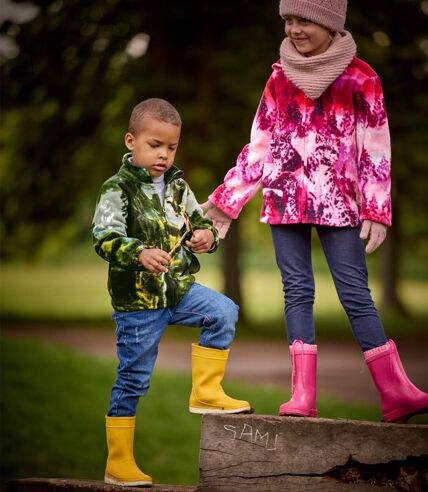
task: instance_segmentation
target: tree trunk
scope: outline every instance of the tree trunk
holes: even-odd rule
[[[397,310],[403,313],[406,311],[399,298],[398,291],[398,285],[399,247],[399,223],[397,211],[397,207],[394,207],[394,226],[388,230],[388,235],[383,246],[382,269],[383,290],[382,301],[382,308],[386,310]]]
[[[225,240],[225,244],[223,260],[224,284],[224,291],[227,296],[231,298],[234,302],[240,306],[240,319],[245,318],[245,311],[242,299],[240,278],[241,280],[241,273],[239,261],[240,253],[239,221],[233,220]]]
[[[397,293],[397,263],[396,259],[397,255],[397,249],[394,236],[394,229],[390,229],[390,230],[383,246],[382,269],[383,286],[382,307],[386,309],[396,308],[398,302]]]

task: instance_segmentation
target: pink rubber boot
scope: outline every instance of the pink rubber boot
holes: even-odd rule
[[[393,340],[389,340],[385,345],[364,352],[364,357],[381,398],[382,406],[382,410],[385,422],[399,422],[404,423],[412,416],[419,413],[424,413],[428,411],[428,393],[423,392],[413,385],[407,376],[402,365],[396,346]]]
[[[292,396],[290,401],[282,404],[279,409],[279,415],[283,416],[286,415],[317,417],[316,398],[316,382],[317,360],[317,345],[304,344],[301,340],[295,340],[290,348],[290,352],[292,360]]]

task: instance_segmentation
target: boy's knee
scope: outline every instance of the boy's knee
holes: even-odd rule
[[[238,320],[238,316],[239,308],[231,299],[224,295],[220,293],[215,293],[215,296],[212,297],[209,309],[206,314],[208,319],[213,323],[230,324],[234,325]]]
[[[230,299],[221,294],[211,306],[211,313],[206,319],[204,324],[206,329],[203,332],[201,340],[201,345],[219,349],[228,349],[235,335],[236,325],[238,318],[239,307]]]
[[[223,313],[222,328],[225,337],[228,341],[230,344],[235,335],[236,328],[236,324],[238,320],[239,307],[230,299],[228,297],[226,307]]]
[[[235,304],[232,300],[225,296],[225,306],[222,314],[223,314],[226,323],[235,326],[238,320],[239,306]]]

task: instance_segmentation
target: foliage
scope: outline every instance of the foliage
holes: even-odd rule
[[[35,0],[33,4],[18,2],[14,8],[36,5],[40,12],[29,22],[5,19],[0,27],[0,35],[15,43],[20,56],[0,59],[1,76],[3,80],[0,146],[1,215],[0,222],[1,245],[0,258],[33,261],[84,241],[89,236],[96,195],[103,181],[117,170],[124,148],[122,143],[130,111],[135,104],[148,97],[161,97],[172,100],[185,121],[176,164],[184,169],[198,200],[202,203],[235,162],[238,152],[249,139],[252,118],[272,64],[278,57],[279,44],[284,35],[282,22],[278,15],[278,2],[219,1],[209,4],[192,0],[170,3],[165,0],[145,1],[94,0],[88,3],[75,0]],[[428,176],[426,157],[428,150],[426,115],[428,111],[427,75],[427,29],[428,9],[426,0],[362,0],[349,3],[348,26],[357,40],[359,55],[378,72],[383,83],[391,128],[393,151],[393,226],[383,250],[384,306],[407,309],[398,297],[398,276],[402,275],[399,248],[404,246],[428,258],[428,233],[426,181]],[[247,307],[243,301],[239,264],[242,249],[264,246],[269,240],[268,227],[257,224],[260,197],[256,197],[231,229],[223,249],[223,265],[226,293],[241,305],[242,320],[246,317]]]
[[[209,7],[190,1],[169,5],[165,1],[141,3],[134,0],[126,3],[126,8],[116,0],[96,1],[86,4],[73,0],[66,2],[46,0],[37,2],[41,13],[30,23],[19,27],[8,21],[1,26],[4,33],[12,32],[22,54],[2,64],[2,76],[6,82],[3,97],[5,135],[1,143],[3,150],[1,169],[4,192],[2,200],[4,236],[12,239],[3,244],[3,256],[32,256],[54,231],[61,244],[88,234],[93,204],[102,181],[117,169],[123,149],[122,142],[129,114],[134,104],[149,96],[166,97],[176,104],[185,122],[181,155],[184,169],[194,168],[193,179],[201,184],[200,190],[206,193],[230,165],[230,157],[236,153],[237,144],[230,131],[248,133],[249,105],[253,109],[257,98],[251,97],[251,91],[261,92],[260,78],[267,76],[268,67],[260,61],[258,48],[264,50],[266,33],[258,24],[263,18],[269,24],[269,8],[261,18],[241,1],[237,3],[218,2]],[[129,41],[138,33],[149,33],[150,41],[147,55],[142,58],[133,58],[126,52]],[[253,67],[240,81],[236,81],[237,66],[248,63]],[[249,43],[243,43],[241,34],[242,22],[250,29]]]
[[[428,96],[426,85],[428,74],[428,41],[426,34],[428,27],[428,8],[426,2],[418,0],[383,0],[376,2],[376,7],[369,0],[364,0],[356,5],[350,6],[349,22],[357,41],[359,56],[370,63],[381,77],[386,100],[391,131],[392,156],[394,223],[399,226],[403,235],[415,245],[415,239],[428,236],[428,224],[426,213],[428,207],[427,196],[424,190],[427,177],[426,157],[428,150],[427,130]]]
[[[277,58],[283,27],[277,11],[277,2],[266,3],[222,0],[211,4],[189,0],[175,3],[129,1],[124,4],[117,0],[82,2],[75,0],[36,0],[40,13],[26,25],[5,19],[0,33],[14,39],[20,51],[19,57],[2,60],[2,127],[0,169],[2,184],[2,210],[3,256],[34,257],[39,249],[67,244],[87,236],[97,191],[102,181],[116,170],[123,150],[122,141],[131,107],[145,97],[165,97],[174,102],[184,117],[184,129],[179,159],[202,202],[232,164],[239,150],[248,140],[251,120],[272,62]],[[349,5],[348,25],[357,39],[360,55],[374,66],[382,78],[389,110],[394,148],[395,199],[406,236],[416,238],[426,231],[426,196],[423,185],[427,172],[425,157],[427,153],[426,120],[428,97],[426,90],[426,3],[418,0],[400,0],[373,2],[363,0]],[[143,33],[150,36],[147,53],[141,57],[132,54],[130,43],[135,36]]]

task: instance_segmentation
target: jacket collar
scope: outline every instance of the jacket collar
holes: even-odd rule
[[[342,33],[336,33],[328,49],[324,52],[317,55],[306,57],[300,54],[293,44],[290,38],[286,37],[282,43],[280,49],[280,57],[283,70],[288,79],[290,80],[310,98],[315,100],[320,97],[323,93],[345,70],[350,65],[356,54],[356,44],[350,32],[345,31]]]
[[[123,155],[122,164],[122,168],[131,174],[140,181],[147,183],[154,183],[150,175],[145,168],[143,168],[136,166],[132,163],[132,153],[127,153]],[[165,183],[166,184],[184,175],[183,171],[176,167],[173,165],[164,173]]]

